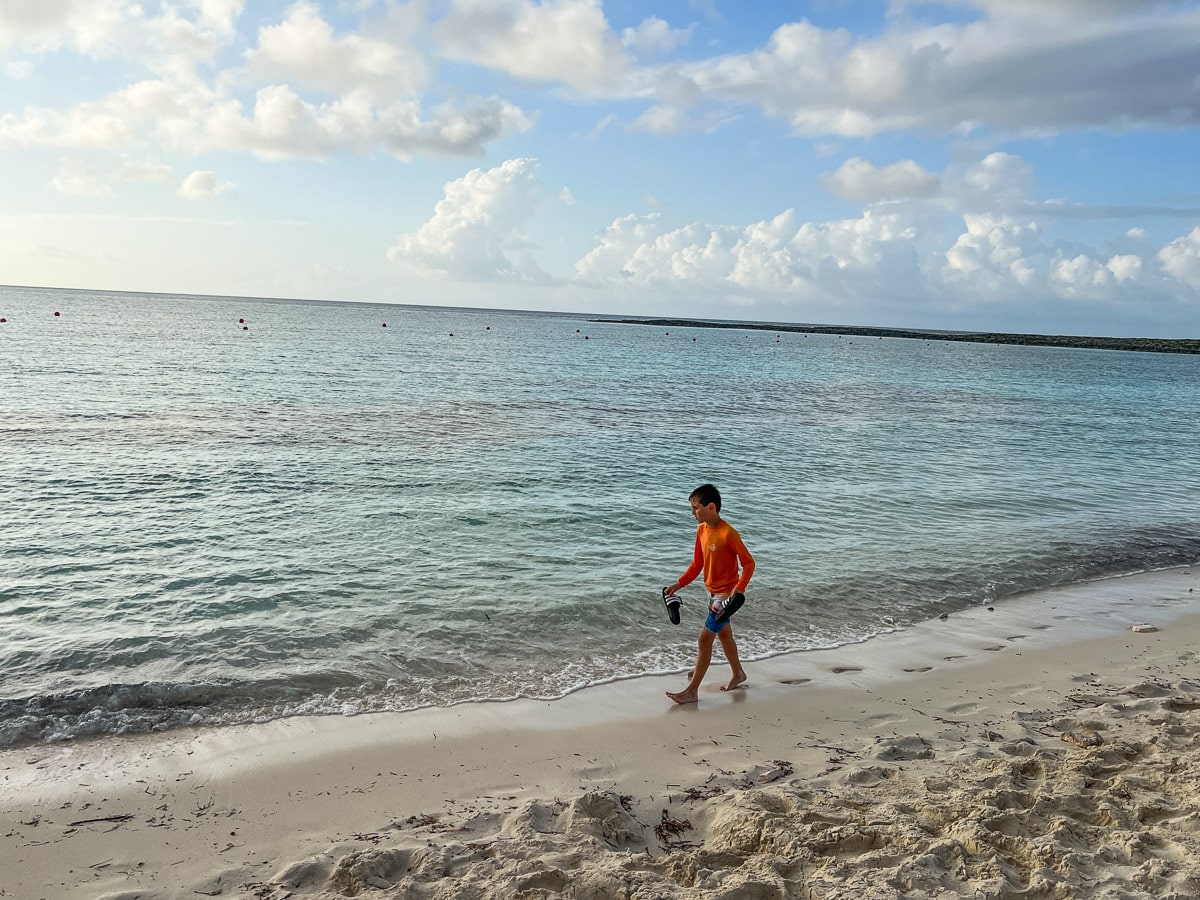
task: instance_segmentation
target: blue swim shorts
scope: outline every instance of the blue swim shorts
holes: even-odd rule
[[[719,613],[713,611],[711,607],[713,602],[718,599],[727,600],[729,595],[722,595],[709,593],[709,597],[710,605],[707,619],[704,626],[707,631],[717,636],[729,623],[728,619],[724,622],[718,624],[716,620],[719,615]]]
[[[717,636],[723,629],[729,625],[729,620],[718,624],[716,621],[717,615],[710,609],[704,626],[707,631]]]

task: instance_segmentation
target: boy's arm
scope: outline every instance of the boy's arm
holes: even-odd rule
[[[755,569],[755,560],[746,547],[739,534],[734,533],[730,535],[729,545],[734,551],[741,566],[740,576],[734,589],[735,593],[744,593]]]

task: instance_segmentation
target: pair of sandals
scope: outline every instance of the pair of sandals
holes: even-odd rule
[[[726,600],[715,620],[716,624],[722,624],[728,621],[730,617],[740,609],[745,602],[745,594],[739,591],[734,593]],[[680,609],[682,598],[675,594],[668,593],[667,588],[662,588],[662,596],[670,621],[676,625],[680,624]]]

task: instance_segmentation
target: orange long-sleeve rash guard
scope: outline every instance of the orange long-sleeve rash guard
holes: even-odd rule
[[[715,527],[700,523],[697,530],[693,562],[679,579],[679,585],[684,586],[690,583],[703,571],[705,587],[712,594],[724,594],[739,591],[744,592],[754,572],[755,562],[736,529],[722,519]]]

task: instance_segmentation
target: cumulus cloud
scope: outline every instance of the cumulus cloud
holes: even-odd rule
[[[249,112],[237,98],[224,97],[203,86],[148,79],[120,90],[94,102],[83,103],[65,112],[41,108],[28,108],[21,113],[0,117],[0,147],[71,147],[124,150],[152,138],[167,149],[190,152],[211,150],[248,151],[266,159],[306,158],[321,159],[344,153],[368,155],[381,150],[403,160],[418,152],[477,157],[491,140],[531,128],[532,120],[519,108],[497,97],[467,99],[462,106],[445,105],[426,115],[416,99],[376,106],[367,93],[359,92],[323,103],[311,102],[286,85],[275,85],[259,89]]]
[[[388,257],[393,261],[426,274],[480,281],[518,281],[544,282],[550,280],[533,259],[530,242],[523,229],[541,198],[544,186],[538,175],[539,165],[535,159],[511,159],[490,170],[476,169],[445,185],[445,196],[436,206],[432,217],[413,233],[402,235],[388,251]]]
[[[643,58],[671,51],[689,42],[696,27],[692,26],[682,29],[672,28],[667,22],[656,17],[652,17],[645,20],[636,27],[623,29],[621,36],[621,43],[633,51],[636,56]]]
[[[804,21],[781,25],[761,49],[692,62],[677,70],[693,83],[702,102],[750,104],[789,123],[800,135],[862,137],[889,131],[916,130],[946,134],[988,129],[1040,134],[1090,127],[1128,128],[1151,124],[1186,125],[1200,124],[1200,105],[1195,90],[1196,47],[1200,45],[1200,10],[1176,4],[1005,3],[988,1],[961,4],[978,8],[982,18],[967,24],[924,25],[900,15],[883,34],[858,39],[844,30],[825,30]]]
[[[290,9],[282,22],[258,29],[258,47],[246,53],[247,65],[251,73],[287,83],[314,86],[335,95],[342,95],[365,90],[373,97],[385,99],[410,96],[425,83],[428,73],[423,59],[416,51],[390,40],[377,39],[359,34],[336,35],[315,4],[301,0]]]
[[[749,51],[661,65],[639,65],[637,61],[678,48],[691,34],[654,17],[618,34],[607,23],[598,0],[452,0],[450,12],[434,26],[444,52],[452,58],[496,69],[525,80],[557,82],[586,97],[645,98],[655,106],[639,120],[643,128],[660,133],[689,129],[696,120],[724,121],[727,117],[710,109],[752,107],[784,120],[800,135],[866,137],[889,131],[921,131],[946,135],[988,129],[1037,135],[1081,128],[1200,124],[1200,104],[1195,89],[1196,46],[1200,45],[1200,11],[1186,5],[1159,3],[1004,3],[993,0],[962,0],[979,14],[973,22],[926,25],[918,18],[895,15],[882,33],[864,37],[799,21],[782,24],[762,47]]]
[[[883,200],[911,197],[933,197],[940,191],[940,179],[913,161],[907,160],[882,167],[876,167],[862,157],[855,157],[843,163],[835,172],[826,175],[822,180],[825,187],[837,196],[847,199],[871,203]]]
[[[962,218],[967,230],[957,236],[953,244],[945,253],[945,264],[941,271],[946,282],[961,289],[970,287],[986,296],[1011,287],[1030,287],[1036,273],[1028,258],[1038,253],[1040,229],[1036,222],[1017,222],[1005,216],[967,214]]]
[[[856,296],[856,289],[874,289],[882,279],[912,278],[916,273],[912,244],[916,236],[915,226],[895,216],[867,212],[862,218],[824,223],[797,223],[794,210],[786,210],[773,218],[745,226],[690,225],[667,229],[660,213],[620,217],[596,236],[597,246],[576,264],[576,276],[586,283],[676,287],[691,291],[723,292],[733,288],[760,293],[786,291],[802,297],[812,295],[815,289],[832,290],[844,297]]]
[[[1131,254],[1122,254],[1112,256],[1105,265],[1117,282],[1122,282],[1134,280],[1140,275],[1144,267],[1144,263],[1141,257]]]
[[[91,56],[105,55],[119,34],[124,24],[137,13],[126,0],[20,0],[0,4],[0,51],[17,44],[33,52],[46,52],[69,47]]]
[[[836,170],[843,180],[833,182],[844,193],[870,201],[860,217],[826,222],[803,222],[792,209],[750,225],[669,224],[661,213],[623,216],[595,235],[595,247],[576,263],[576,277],[581,283],[653,291],[655,295],[728,300],[736,295],[741,303],[790,305],[792,315],[845,317],[849,311],[870,309],[875,323],[886,319],[889,308],[904,309],[905,322],[934,321],[948,311],[971,318],[999,310],[1043,322],[1057,310],[1085,307],[1100,316],[1124,308],[1147,314],[1158,300],[1200,305],[1200,227],[1172,241],[1156,253],[1146,231],[1136,228],[1097,248],[1051,240],[1037,217],[1018,217],[1007,212],[1012,206],[1037,205],[1021,192],[1033,183],[1026,161],[1008,154],[993,154],[941,174],[905,166],[873,166],[854,160]],[[940,186],[932,200],[911,196]],[[904,192],[910,199],[899,203],[888,199]]]
[[[220,183],[212,171],[197,170],[188,175],[184,180],[177,193],[183,198],[191,200],[209,200],[221,194],[228,193],[235,189],[235,185],[231,182]]]
[[[1172,277],[1196,290],[1200,291],[1200,225],[1186,235],[1176,238],[1161,249],[1157,256],[1163,267]]]
[[[36,58],[67,49],[93,59],[117,57],[138,61],[156,73],[193,72],[197,64],[210,60],[235,36],[235,24],[244,7],[244,0],[180,0],[174,3],[145,4],[131,0],[20,0],[0,4],[0,51],[16,47]]]
[[[122,0],[24,0],[0,5],[0,48],[18,46],[34,59],[64,47],[92,57],[115,56],[142,62],[155,77],[67,109],[29,107],[0,121],[0,146],[125,147],[152,139],[177,148],[248,150],[271,159],[388,152],[403,159],[416,152],[478,154],[489,142],[531,126],[532,118],[501,96],[461,104],[453,114],[423,112],[421,93],[431,78],[426,52],[530,81],[548,82],[587,98],[642,99],[648,106],[631,114],[633,129],[663,135],[719,128],[751,108],[786,121],[799,135],[868,136],[891,130],[957,133],[986,129],[1042,134],[1077,128],[1200,125],[1200,100],[1195,81],[1200,13],[1193,5],[1118,2],[1004,3],[993,0],[959,0],[979,15],[968,23],[923,24],[920,18],[893,14],[882,32],[863,37],[801,21],[782,24],[759,49],[652,65],[644,61],[673,52],[689,40],[694,26],[679,28],[655,16],[618,32],[607,21],[600,0],[449,0],[435,11],[423,5],[358,5],[360,25],[336,28],[317,0],[300,0],[257,29],[255,46],[235,51],[246,0],[190,0],[158,5]],[[907,177],[909,196],[928,196],[919,172],[872,173],[878,190],[899,190]],[[128,91],[152,86],[175,95],[172,110],[143,112]],[[831,189],[851,199],[867,198],[866,171],[831,175]],[[14,78],[28,73],[29,60],[12,60],[7,69]],[[242,66],[217,65],[222,53]]]
[[[434,26],[443,52],[451,58],[495,69],[526,81],[558,81],[583,94],[598,96],[628,93],[629,60],[604,15],[599,0],[459,0],[450,0],[450,12]]]
[[[143,62],[155,75],[66,108],[29,107],[0,116],[0,147],[50,147],[122,150],[154,142],[168,151],[200,152],[214,150],[251,152],[265,159],[303,158],[324,159],[340,154],[371,155],[382,151],[404,161],[418,153],[479,156],[490,141],[531,128],[533,119],[502,97],[470,97],[425,109],[418,94],[428,76],[423,58],[410,44],[413,9],[392,9],[378,37],[352,31],[336,32],[311,1],[301,0],[286,11],[278,23],[259,28],[256,45],[243,54],[244,68],[219,70],[209,81],[199,76],[198,62],[209,60],[234,38],[244,0],[189,0],[140,13],[126,0],[99,0],[92,6],[70,0],[48,0],[45,13],[33,17],[24,30],[64,38],[75,15],[98,16],[101,8],[123,17],[106,49]]]

